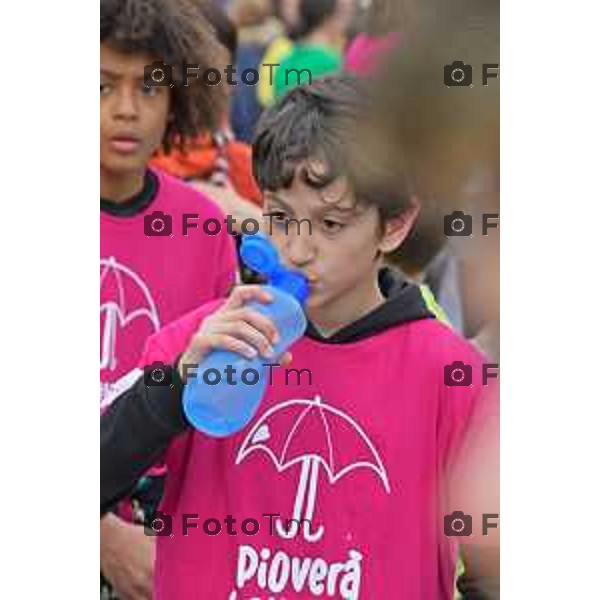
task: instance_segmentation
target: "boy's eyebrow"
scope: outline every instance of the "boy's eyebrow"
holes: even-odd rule
[[[315,213],[319,216],[333,213],[337,213],[339,216],[348,217],[358,216],[359,212],[355,206],[346,208],[342,208],[334,204],[326,204],[316,209]],[[265,200],[273,200],[279,204],[290,213],[294,212],[292,208],[283,200],[283,198],[276,193],[271,192],[265,196]],[[267,215],[270,213],[265,213],[263,214]]]
[[[101,76],[109,77],[113,79],[117,80],[121,79],[126,76],[125,74],[117,73],[108,69],[101,67],[100,72]],[[145,79],[143,75],[135,76],[135,82],[143,82]]]
[[[106,76],[116,79],[120,78],[122,76],[119,74],[111,71],[105,68],[101,67],[100,70],[100,74]]]
[[[265,199],[268,200],[272,200],[276,202],[282,206],[284,208],[290,212],[293,212],[292,208],[284,201],[282,197],[275,193],[270,193],[266,195]]]
[[[337,208],[333,206],[327,206],[317,209],[316,213],[316,217],[321,218],[329,216],[336,218],[348,219],[352,220],[354,218],[358,216],[357,210],[351,209],[343,209]]]

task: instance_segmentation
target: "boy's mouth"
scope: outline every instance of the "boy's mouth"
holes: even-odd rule
[[[141,140],[137,137],[133,135],[120,135],[110,138],[110,147],[119,154],[132,154],[137,152],[141,145]]]
[[[303,273],[303,274],[306,278],[310,287],[312,288],[319,282],[319,278],[314,274],[310,273]]]

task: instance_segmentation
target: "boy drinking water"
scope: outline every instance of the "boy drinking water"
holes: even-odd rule
[[[121,489],[164,448],[168,474],[162,510],[169,528],[150,532],[158,536],[154,595],[158,600],[208,598],[236,600],[322,597],[356,599],[395,598],[452,599],[457,546],[444,530],[446,476],[482,395],[481,378],[473,376],[473,386],[445,386],[444,368],[460,360],[479,374],[482,356],[429,313],[418,288],[382,269],[384,255],[396,249],[408,235],[418,209],[408,190],[363,189],[352,177],[346,154],[347,132],[355,129],[364,109],[362,89],[351,76],[325,78],[313,85],[296,88],[262,116],[254,146],[255,175],[265,195],[265,211],[275,225],[271,235],[284,264],[307,275],[311,291],[305,309],[309,324],[305,336],[291,347],[294,369],[311,371],[312,377],[284,378],[284,369],[275,369],[257,416],[244,431],[224,439],[212,439],[187,427],[181,408],[181,379],[168,388],[148,388],[140,379],[115,402],[103,426],[102,454],[127,460],[129,472],[106,474],[103,494],[105,507],[121,493]],[[161,361],[175,365],[200,364],[212,349],[228,349],[249,358],[260,354],[269,362],[278,333],[267,318],[245,307],[250,300],[269,303],[268,295],[257,286],[240,286],[224,302],[204,306],[177,321],[149,340],[143,364]],[[134,423],[146,425],[143,443],[119,433]],[[285,227],[289,219],[308,220],[312,228]],[[215,536],[215,519],[230,523]]]

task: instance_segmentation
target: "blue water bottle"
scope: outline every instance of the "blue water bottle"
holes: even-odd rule
[[[188,420],[197,430],[214,437],[226,437],[243,429],[253,418],[263,397],[268,380],[268,361],[259,356],[253,359],[248,359],[234,352],[223,350],[214,350],[198,366],[196,376],[189,379],[184,389],[183,400],[184,411]],[[274,297],[270,305],[252,301],[247,306],[270,318],[279,332],[280,341],[274,345],[275,356],[279,356],[305,333],[307,323],[302,307],[309,294],[307,279],[300,273],[281,266],[276,248],[263,233],[243,237],[241,248],[241,258],[247,266],[267,278],[267,284],[263,287]],[[228,383],[224,369],[230,365],[234,368],[236,386]],[[251,368],[260,374],[257,382],[248,376],[246,384],[239,375],[245,371],[251,374]],[[222,376],[217,381],[216,372]]]

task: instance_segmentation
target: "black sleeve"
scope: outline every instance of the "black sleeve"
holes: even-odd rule
[[[457,581],[457,589],[461,595],[462,600],[487,600],[486,596],[481,590],[477,581],[465,575],[461,575]]]
[[[119,396],[101,417],[101,464],[100,509],[101,515],[109,511],[120,500],[127,496],[141,476],[157,462],[175,437],[189,428],[183,412],[182,403],[182,394],[183,386],[176,369],[173,369],[173,386],[146,387],[142,376],[128,389]]]
[[[493,580],[487,581],[482,578],[479,579],[465,575],[462,575],[457,582],[457,588],[460,593],[463,600],[495,600],[499,599],[499,581],[495,579]]]

